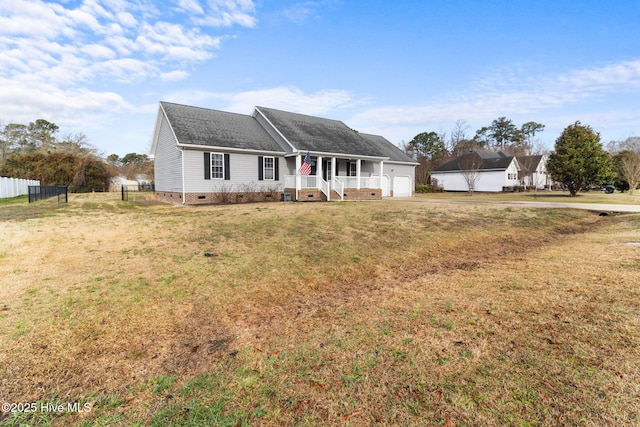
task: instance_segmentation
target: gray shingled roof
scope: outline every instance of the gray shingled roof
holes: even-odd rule
[[[282,152],[282,149],[260,125],[257,120],[250,116],[202,108],[164,102],[160,102],[180,144],[221,147],[253,150]]]
[[[518,156],[517,158],[521,166],[522,166],[526,165],[527,167],[535,169],[540,163],[541,160],[543,156],[541,155],[532,155],[528,156]]]
[[[359,135],[369,142],[370,144],[375,145],[383,156],[388,157],[391,161],[410,162],[416,163],[416,161],[403,152],[384,137],[377,135],[361,133]]]
[[[494,153],[482,150],[478,150],[465,154],[442,165],[433,170],[433,172],[456,172],[462,170],[461,164],[464,164],[466,160],[473,156],[480,157],[482,160],[482,164],[479,170],[506,170],[512,162],[513,157],[508,157],[501,153]]]
[[[271,123],[299,151],[309,151],[378,157],[387,157],[377,143],[373,143],[364,138],[356,131],[350,128],[340,121],[293,113],[262,107],[256,107]]]

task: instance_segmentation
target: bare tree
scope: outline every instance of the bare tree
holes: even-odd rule
[[[449,153],[453,156],[458,156],[472,148],[472,147],[477,145],[475,142],[471,141],[467,135],[467,130],[471,127],[463,120],[457,120],[454,125],[453,129],[450,133],[448,148]]]
[[[628,182],[629,186],[629,193],[632,195],[640,182],[640,153],[628,150],[625,151],[621,152],[619,158],[619,171],[622,178]]]
[[[469,194],[472,195],[475,190],[476,184],[479,178],[479,172],[482,168],[483,164],[483,160],[476,152],[471,152],[461,157],[458,161],[459,167],[468,188]]]
[[[617,140],[611,141],[607,143],[607,151],[613,155],[617,154],[623,151],[631,151],[640,153],[640,137],[631,136],[623,140]]]
[[[618,173],[621,179],[625,181],[629,184],[629,191],[632,195],[640,182],[640,137],[630,137],[622,141],[611,141],[608,145],[608,149],[610,153],[615,154],[614,159],[618,169]]]

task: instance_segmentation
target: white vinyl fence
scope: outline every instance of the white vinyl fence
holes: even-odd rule
[[[0,177],[0,198],[5,198],[16,197],[22,195],[28,194],[28,186],[39,186],[41,181],[35,180],[18,179],[14,178]]]

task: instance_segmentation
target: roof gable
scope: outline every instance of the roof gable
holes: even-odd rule
[[[161,106],[174,132],[179,144],[201,146],[221,147],[226,148],[280,152],[282,149],[256,120],[250,116],[165,102],[160,102]]]
[[[401,150],[385,138],[381,136],[372,134],[360,133],[359,135],[377,148],[382,155],[389,158],[390,161],[409,162],[418,164],[417,162],[406,154]]]
[[[281,134],[299,151],[309,151],[377,157],[388,157],[381,152],[377,143],[373,143],[364,138],[356,131],[350,128],[340,121],[293,113],[262,107],[256,107]]]

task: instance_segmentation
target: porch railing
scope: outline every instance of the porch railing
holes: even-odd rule
[[[330,183],[319,177],[318,176],[319,182],[319,188],[325,195],[327,199],[327,201],[330,201],[330,193],[331,189],[330,187]]]
[[[296,179],[300,179],[300,189],[307,189],[311,188],[316,189],[320,189],[320,183],[325,181],[315,175],[287,175],[285,178],[285,188],[296,188]],[[345,189],[353,189],[357,188],[357,177],[337,176],[332,179],[334,185],[333,188],[337,190],[339,184],[341,187],[341,192]],[[360,176],[360,188],[381,188],[380,180],[380,176],[370,176],[368,177]],[[322,181],[318,181],[319,178]]]
[[[360,188],[380,188],[380,176],[362,177],[361,175],[360,180]],[[358,178],[350,176],[339,176],[335,178],[339,181],[343,183],[344,187],[350,189],[354,189],[358,188],[357,182]]]
[[[341,201],[345,200],[344,199],[344,183],[343,183],[334,177],[332,181],[333,187],[334,189],[340,196]]]

